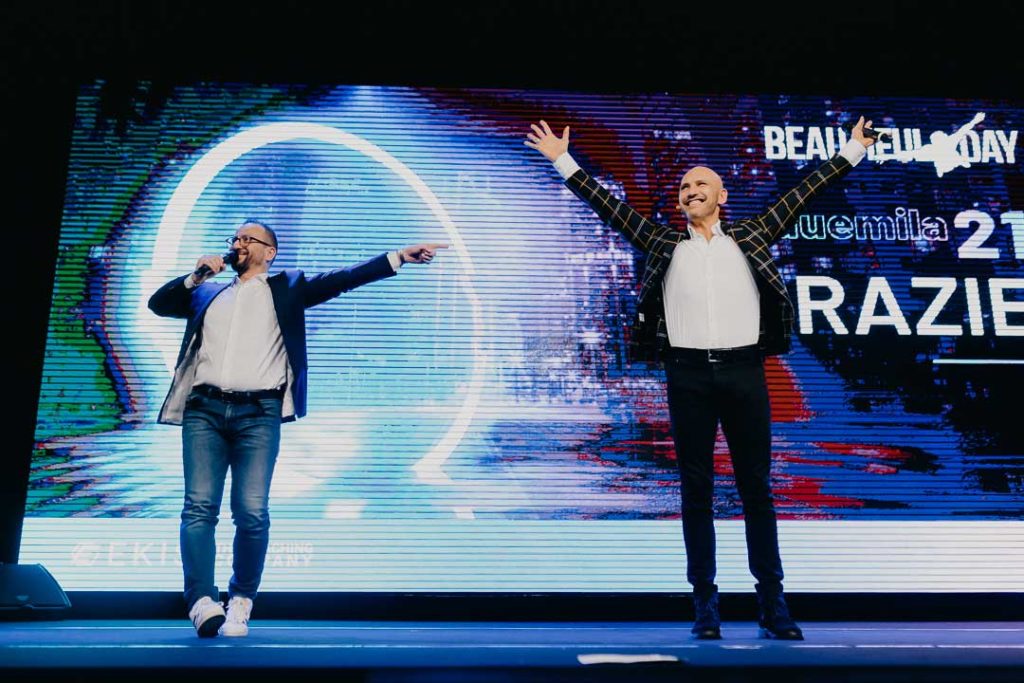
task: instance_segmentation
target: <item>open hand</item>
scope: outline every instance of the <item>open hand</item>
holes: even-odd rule
[[[541,152],[549,161],[553,162],[562,154],[568,150],[570,128],[566,126],[561,137],[556,136],[545,121],[541,120],[539,125],[531,124],[532,132],[527,134],[527,139],[523,144]]]

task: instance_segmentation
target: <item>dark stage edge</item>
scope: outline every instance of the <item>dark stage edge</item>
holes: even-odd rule
[[[768,680],[780,677],[798,681],[1024,681],[1024,622],[841,622],[805,622],[805,642],[781,642],[759,639],[755,623],[726,622],[721,641],[692,641],[688,623],[642,622],[393,622],[255,621],[247,638],[198,639],[188,621],[146,620],[0,623],[0,675],[5,680],[91,680],[164,679],[193,680],[203,671],[215,681],[229,675],[232,680],[274,677],[293,670],[303,680],[427,681],[578,680]],[[675,660],[630,664],[583,664],[581,655],[651,655]]]

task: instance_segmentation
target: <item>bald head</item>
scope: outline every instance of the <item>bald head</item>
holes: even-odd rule
[[[679,195],[679,207],[686,213],[689,223],[701,223],[708,222],[713,223],[718,220],[719,206],[726,204],[727,192],[724,188],[721,177],[713,170],[704,166],[696,166],[687,171],[680,182]]]

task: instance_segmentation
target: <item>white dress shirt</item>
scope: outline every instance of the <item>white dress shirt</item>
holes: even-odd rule
[[[736,242],[723,232],[720,221],[713,226],[710,242],[693,228],[688,226],[690,239],[682,240],[676,247],[662,283],[665,307],[665,320],[670,345],[675,347],[705,349],[732,348],[757,344],[759,336],[759,294],[751,267]]]
[[[759,293],[751,266],[734,240],[723,232],[720,220],[712,228],[712,236],[709,241],[689,226],[690,239],[681,240],[675,249],[662,283],[666,325],[670,345],[674,347],[705,349],[732,348],[758,344],[760,329]],[[851,138],[839,153],[854,166],[866,155],[866,147]],[[562,177],[567,179],[581,168],[566,151],[553,164]]]
[[[207,384],[228,391],[249,391],[278,388],[287,383],[287,357],[266,272],[244,281],[235,276],[231,284],[215,297],[206,311],[202,331],[203,338],[198,353],[195,385]]]
[[[194,386],[206,384],[228,391],[253,391],[279,388],[288,384],[289,364],[268,281],[269,273],[262,273],[245,281],[235,277],[230,285],[217,295],[209,305],[203,321],[201,346],[198,351],[197,365]],[[397,272],[402,262],[397,252],[388,252],[390,265]],[[190,289],[195,286],[193,278],[187,277],[184,285]]]

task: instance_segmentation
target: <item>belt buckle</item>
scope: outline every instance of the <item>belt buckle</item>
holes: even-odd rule
[[[222,400],[227,403],[236,404],[236,405],[248,402],[252,399],[247,395],[251,392],[231,390],[221,390]]]
[[[708,352],[707,359],[709,363],[717,363],[721,362],[721,358],[716,358],[714,352],[717,350],[709,348],[707,351]]]

